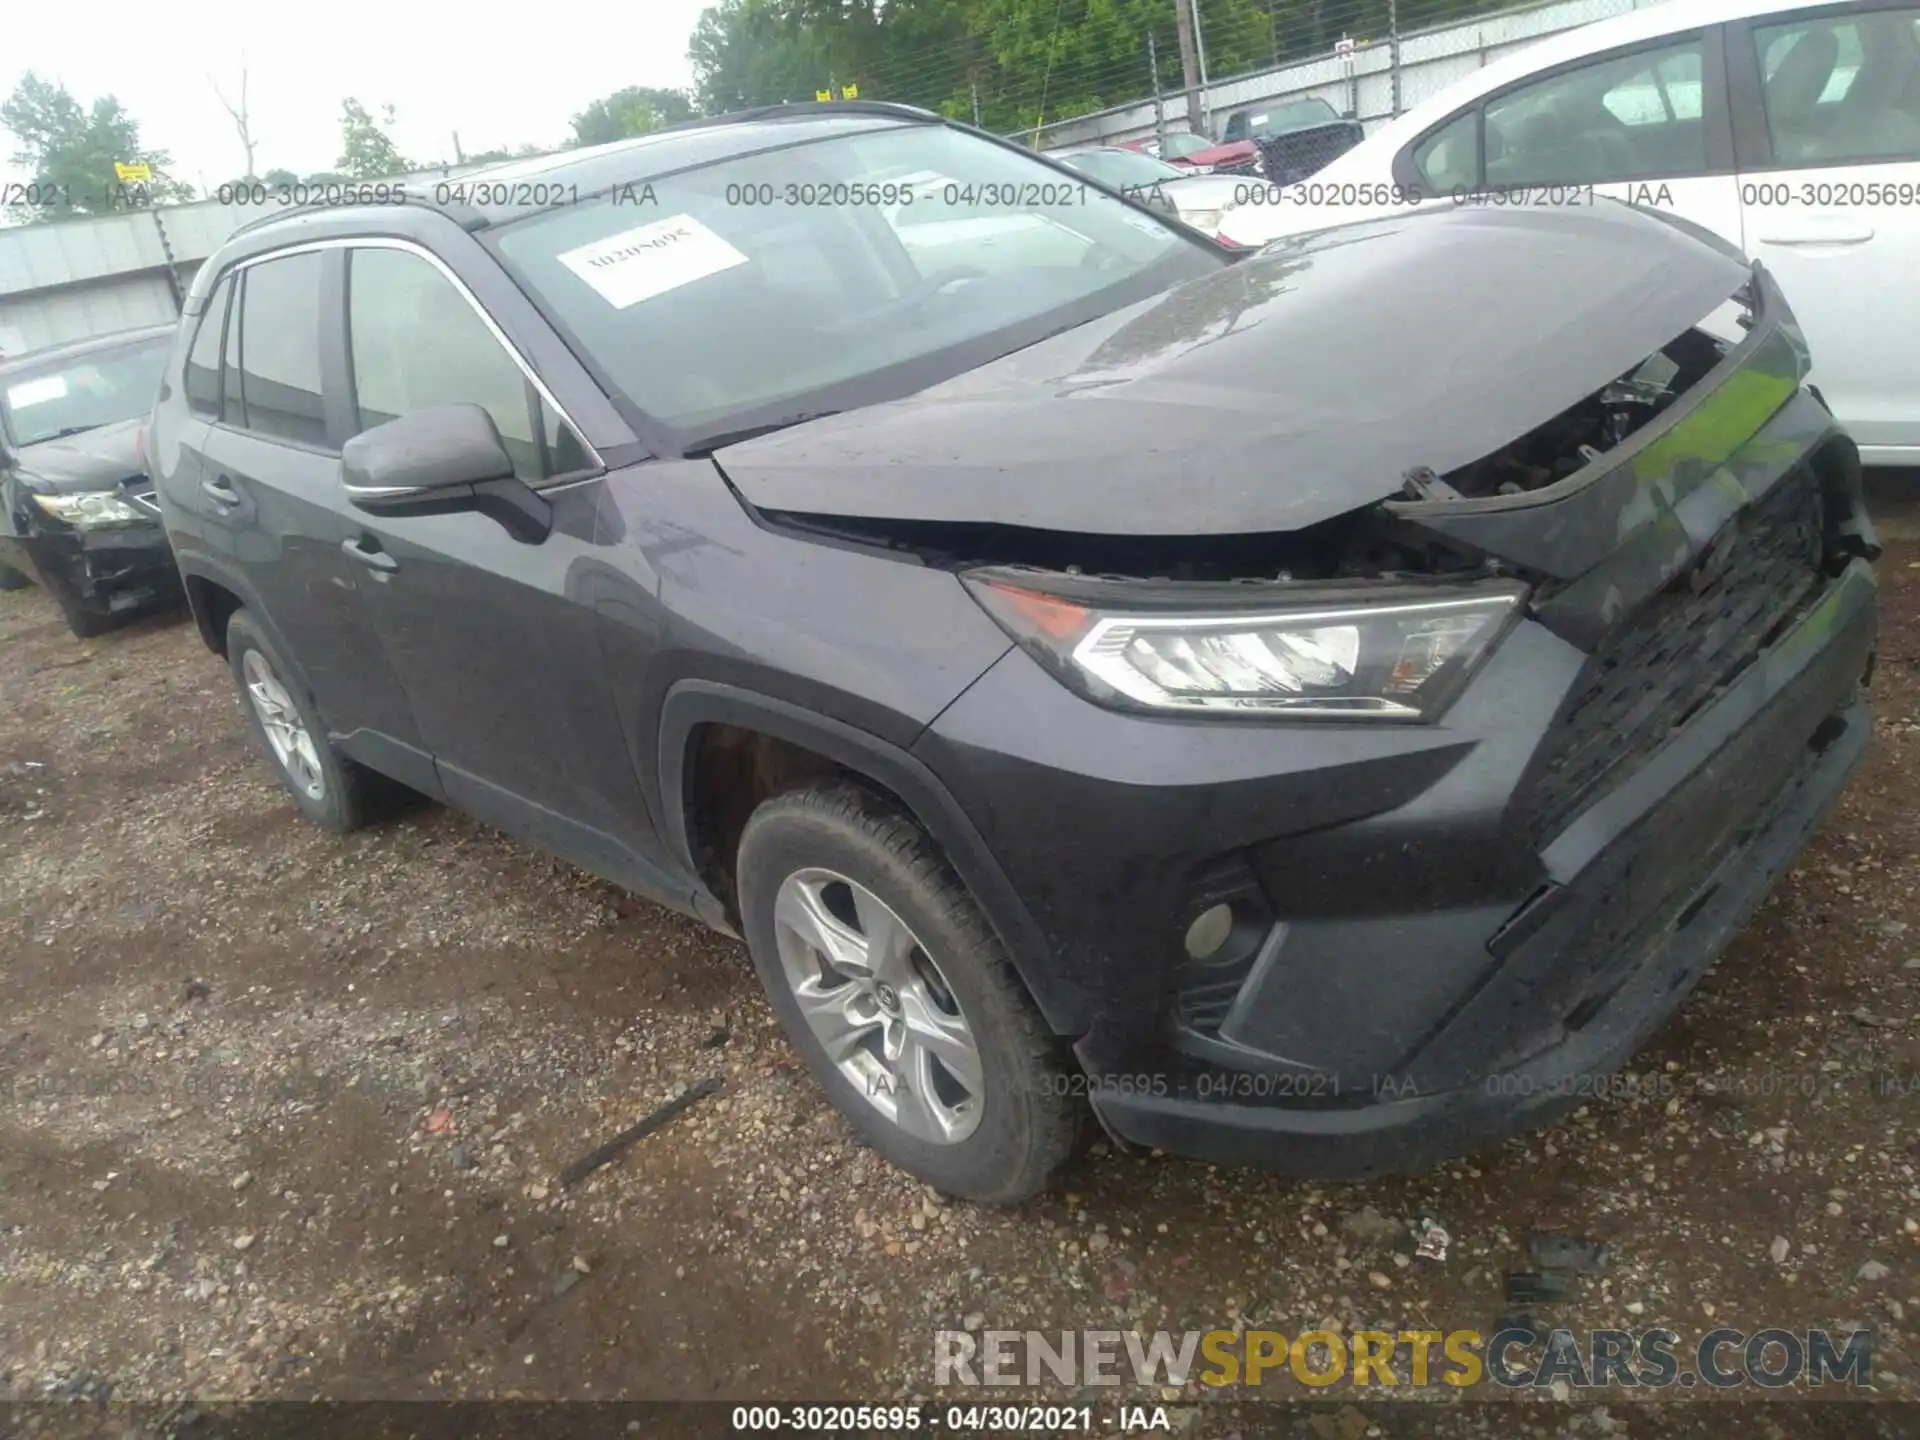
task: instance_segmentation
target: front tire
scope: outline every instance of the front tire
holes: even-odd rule
[[[32,582],[29,577],[17,570],[5,565],[0,565],[0,593],[27,588]]]
[[[250,613],[242,609],[231,616],[226,629],[227,656],[251,730],[282,784],[306,818],[327,830],[343,834],[359,828],[382,813],[395,784],[333,751],[312,699],[297,671]]]
[[[740,908],[753,961],[786,1032],[840,1112],[886,1160],[944,1193],[995,1204],[1022,1201],[1044,1190],[1071,1154],[1079,1117],[1068,1066],[970,893],[920,826],[856,785],[840,784],[777,796],[757,808],[742,834],[736,867]]]

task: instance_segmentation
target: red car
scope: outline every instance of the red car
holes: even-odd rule
[[[1217,172],[1258,174],[1259,170],[1259,151],[1253,141],[1244,139],[1223,143],[1189,132],[1171,132],[1162,135],[1118,143],[1125,148],[1138,150],[1174,165],[1200,173]]]

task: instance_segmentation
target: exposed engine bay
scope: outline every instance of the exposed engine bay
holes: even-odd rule
[[[1485,557],[1464,551],[1374,505],[1299,530],[1235,535],[1152,536],[1075,534],[983,522],[924,521],[761,512],[772,523],[806,535],[911,555],[924,564],[957,570],[977,565],[1016,566],[1073,574],[1147,580],[1272,582],[1467,574],[1488,569]],[[1624,374],[1499,450],[1440,476],[1423,466],[1407,472],[1398,499],[1440,501],[1526,494],[1563,481],[1652,423],[1725,358],[1732,345],[1692,327]]]
[[[1723,360],[1730,346],[1698,329],[1689,329],[1627,373],[1499,451],[1439,477],[1429,470],[1415,470],[1406,477],[1406,499],[1427,500],[1522,494],[1556,484],[1618,446],[1665,411]]]

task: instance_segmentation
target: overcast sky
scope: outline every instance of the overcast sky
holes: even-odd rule
[[[174,175],[203,191],[244,173],[244,152],[207,76],[236,104],[243,62],[249,74],[248,101],[258,171],[281,167],[302,174],[334,168],[339,155],[341,100],[354,95],[376,114],[389,102],[397,108],[396,143],[408,160],[451,160],[455,130],[466,153],[530,143],[556,147],[569,133],[569,118],[592,100],[629,85],[687,88],[692,82],[685,50],[705,0],[544,0],[527,7],[436,0],[340,0],[276,5],[263,0],[189,0],[134,6],[119,0],[10,0],[0,42],[0,88],[10,94],[26,69],[63,83],[85,106],[104,94],[115,94],[138,121],[143,144],[171,152]],[[27,179],[12,162],[13,136],[0,129],[0,176]]]

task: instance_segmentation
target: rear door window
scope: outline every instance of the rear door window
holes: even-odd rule
[[[307,252],[254,264],[246,272],[241,311],[240,364],[246,428],[267,437],[323,448],[328,443],[323,409],[319,337],[321,253]]]
[[[1485,105],[1485,175],[1488,186],[1579,184],[1703,174],[1708,170],[1706,134],[1702,116],[1703,46],[1696,38],[1681,43],[1615,57],[1562,72],[1491,98]]]
[[[210,418],[218,418],[220,411],[220,368],[228,305],[233,287],[232,277],[222,279],[203,308],[200,324],[184,366],[184,391],[190,409],[195,413]]]
[[[1754,28],[1753,35],[1760,66],[1768,134],[1775,163],[1790,166],[1920,159],[1920,9],[1888,9],[1797,20]]]

